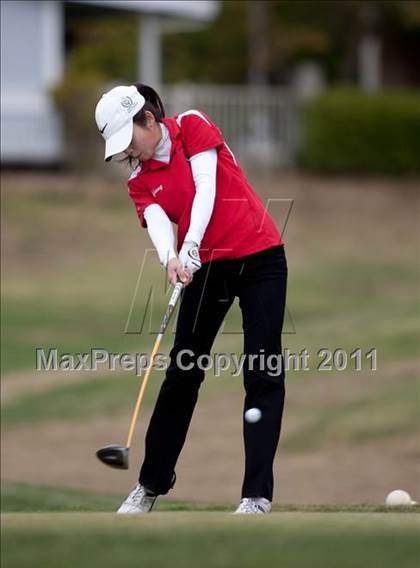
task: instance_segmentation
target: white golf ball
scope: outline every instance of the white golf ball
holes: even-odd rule
[[[249,423],[254,423],[258,422],[261,418],[262,414],[260,409],[256,408],[251,408],[246,411],[244,415],[245,420]]]
[[[408,492],[398,489],[389,493],[386,498],[385,503],[388,506],[402,506],[413,505],[417,503],[412,500]]]

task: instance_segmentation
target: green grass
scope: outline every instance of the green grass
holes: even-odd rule
[[[116,510],[121,503],[122,495],[116,495],[63,487],[41,486],[7,481],[3,481],[1,485],[1,509],[3,513],[32,512],[112,512]],[[321,512],[338,513],[345,512],[386,513],[390,514],[399,513],[415,513],[420,511],[420,505],[393,509],[388,508],[383,505],[362,504],[345,506],[341,505],[328,506],[324,505],[277,505],[273,504],[273,512]],[[178,501],[162,496],[156,503],[153,511],[221,511],[228,512],[233,510],[234,504],[209,503],[199,502]]]
[[[57,385],[50,388],[45,392],[35,393],[24,393],[2,408],[2,422],[9,424],[23,422],[29,423],[38,422],[45,422],[51,420],[65,420],[101,414],[111,415],[125,408],[131,409],[138,391],[140,379],[132,372],[127,372],[126,375],[120,375],[110,374],[110,377],[98,377],[94,375],[74,384]],[[159,383],[155,380],[150,382],[151,388],[147,390],[145,404],[149,404],[155,394]],[[161,380],[163,374],[155,379]],[[33,380],[36,381],[36,374]]]
[[[115,511],[121,501],[121,496],[64,488],[37,486],[19,483],[3,482],[2,487],[2,565],[6,567],[63,568],[78,566],[89,568],[112,566],[140,566],[161,568],[176,566],[202,566],[206,568],[239,567],[276,567],[280,565],[303,568],[357,568],[364,566],[414,568],[416,564],[420,507],[388,509],[382,506],[363,505],[342,507],[275,505],[272,515],[261,517],[235,517],[231,515],[232,505],[182,502],[161,498],[151,515],[131,517],[116,516]]]
[[[292,273],[289,280],[288,301],[289,306],[293,306],[291,314],[296,332],[295,336],[286,337],[285,341],[298,350],[302,342],[314,354],[323,346],[333,349],[344,348],[349,352],[356,347],[376,347],[381,363],[420,356],[419,337],[420,296],[418,284],[420,277],[418,268],[401,259],[397,262],[392,262],[385,256],[378,255],[373,259],[356,258],[340,259],[317,259],[316,263],[310,260],[299,273]]]
[[[283,452],[298,452],[319,449],[332,443],[358,445],[382,438],[389,438],[411,433],[415,424],[419,425],[418,414],[418,402],[420,394],[418,378],[415,374],[397,373],[398,382],[392,381],[380,384],[371,392],[361,392],[350,400],[338,402],[334,399],[327,399],[322,405],[322,411],[315,413],[308,410],[307,406],[300,404],[296,407],[291,404],[286,411],[301,416],[301,427],[292,434],[285,433],[282,443]],[[125,410],[130,411],[137,393],[140,379],[130,371],[123,375],[97,376],[87,376],[83,381],[72,384],[58,384],[44,392],[34,393],[22,393],[2,407],[2,422],[6,425],[66,420],[77,418],[89,418],[96,415],[111,415]],[[216,396],[230,388],[241,389],[240,385],[231,378],[221,378],[217,380],[209,379],[203,386],[201,401]],[[162,372],[155,371],[149,383],[144,402],[146,406],[153,404],[164,376]],[[350,374],[338,380],[353,380]],[[366,381],[370,377],[365,373]],[[320,376],[319,380],[326,380]]]
[[[154,568],[199,566],[205,568],[245,568],[286,566],[290,568],[358,568],[362,566],[388,568],[416,568],[418,559],[418,516],[409,514],[357,513],[342,513],[338,514],[293,512],[254,517],[237,517],[221,512],[156,512],[151,515],[127,518],[107,513],[12,513],[3,515],[3,566],[11,568],[27,566],[47,568],[94,567],[117,566],[122,568],[136,566]]]
[[[292,346],[303,342],[314,353],[325,344],[332,348],[353,346],[357,336],[359,346],[370,345],[376,347],[383,362],[418,355],[418,309],[414,290],[418,282],[414,268],[399,271],[395,268],[387,273],[385,286],[384,275],[388,269],[387,263],[378,261],[371,267],[352,263],[321,263],[309,271],[294,275],[289,289],[288,304],[297,336],[284,335],[284,346]],[[102,274],[103,271],[86,273],[83,265],[67,278],[54,276],[41,292],[37,288],[43,281],[43,273],[35,274],[32,288],[24,291],[6,286],[3,299],[2,323],[4,331],[2,357],[3,372],[34,368],[36,347],[55,347],[62,351],[73,353],[88,351],[93,345],[115,352],[138,351],[149,352],[154,337],[147,332],[149,323],[146,318],[142,334],[124,334],[137,276],[137,269],[128,269],[123,263],[121,275]],[[225,327],[225,331],[236,330],[234,349],[240,352],[242,345],[240,315],[236,306]],[[130,330],[138,330],[145,313],[145,298],[139,293],[134,305],[135,309],[130,325]],[[152,329],[157,329],[165,307],[165,297],[159,296],[154,308]],[[406,294],[391,296],[392,287],[397,288],[402,282],[406,284]],[[317,334],[317,343],[312,340],[313,329]],[[333,336],[335,345],[330,345]]]
[[[63,177],[58,181],[62,188],[57,192],[57,179],[6,179],[3,201],[6,221],[2,319],[2,370],[6,373],[16,370],[33,369],[36,347],[56,346],[67,352],[87,351],[94,345],[113,351],[150,351],[151,339],[150,334],[126,335],[124,331],[145,249],[151,246],[146,230],[139,230],[134,211],[125,191],[113,184],[95,192],[78,187],[92,182]],[[332,348],[353,346],[376,346],[383,362],[418,356],[419,272],[413,263],[414,243],[396,260],[388,255],[387,247],[355,251],[347,246],[351,235],[338,233],[333,236],[342,246],[343,254],[337,259],[326,246],[316,258],[308,256],[300,268],[295,268],[293,253],[290,257],[288,307],[297,335],[284,335],[285,346],[299,347],[303,344],[314,352],[324,345]],[[130,329],[136,329],[143,317],[149,284],[164,281],[164,274],[153,254],[147,262],[143,280],[134,303],[135,309]],[[239,331],[235,337],[227,336],[233,350],[241,351],[242,345],[240,313],[237,308],[229,317],[227,328]],[[388,239],[388,231],[383,219],[369,219],[369,229],[361,223],[359,229],[378,233]],[[159,295],[155,305],[153,327],[158,327],[165,305],[165,297]],[[403,229],[405,218],[395,211],[392,227]],[[321,244],[329,229],[317,226],[317,238]],[[337,209],[331,212],[339,218],[346,213]],[[94,180],[101,187],[103,181]]]
[[[66,287],[70,284],[56,285],[62,290],[63,296],[59,298],[33,292],[28,299],[17,296],[8,291],[4,296],[4,308],[2,316],[4,335],[2,366],[4,373],[21,369],[35,369],[36,348],[57,348],[60,353],[85,353],[96,347],[119,353],[132,352],[149,353],[165,309],[165,296],[159,296],[153,307],[153,320],[150,324],[150,312],[146,312],[146,305],[142,297],[137,303],[133,318],[132,330],[137,333],[124,333],[134,289],[136,273],[127,274],[127,279],[133,285],[128,288],[127,284],[116,293],[110,288],[108,298],[94,297],[96,292],[80,291],[78,295],[67,297]],[[172,329],[171,327],[165,340],[165,345],[169,340]],[[142,326],[145,313],[149,314]]]
[[[286,241],[289,266],[288,311],[283,346],[297,352],[306,347],[311,355],[311,372],[288,372],[288,392],[282,448],[286,452],[307,452],[308,448],[324,451],[337,444],[352,450],[360,444],[387,440],[398,445],[398,436],[416,436],[418,392],[413,371],[419,353],[418,330],[419,308],[419,274],[414,261],[418,250],[414,212],[418,203],[418,193],[386,181],[382,190],[364,180],[351,180],[344,184],[308,179],[307,194],[297,192],[298,201],[287,230]],[[112,184],[103,180],[31,174],[5,177],[3,196],[5,225],[2,283],[2,366],[6,381],[20,381],[14,371],[23,371],[35,381],[35,347],[56,347],[62,352],[74,353],[100,346],[114,352],[150,352],[155,336],[148,334],[149,318],[145,322],[145,334],[123,334],[145,250],[151,245],[146,231],[139,229],[134,209],[127,196],[124,180]],[[130,413],[139,382],[133,373],[109,374],[104,371],[81,380],[56,382],[44,390],[16,388],[4,406],[2,420],[7,429],[62,420],[88,418],[122,411]],[[318,350],[343,348],[349,353],[359,347],[364,351],[377,347],[378,371],[372,374],[364,360],[362,374],[353,371],[322,373],[316,371]],[[213,351],[242,353],[241,320],[237,302],[230,313],[224,333],[218,336]],[[155,258],[151,258],[135,301],[131,330],[143,320],[149,283],[161,283],[164,275]],[[226,396],[230,389],[242,393],[242,377],[231,378],[228,372],[216,381],[209,371],[200,396]],[[164,374],[155,371],[146,392],[146,404],[152,403]],[[156,300],[152,327],[158,326],[167,300],[162,294]],[[297,193],[285,178],[285,185],[273,184],[269,195]],[[165,336],[161,351],[168,353],[174,337],[170,332]],[[288,424],[298,424],[288,435]]]
[[[307,408],[291,409],[301,415],[305,413],[310,416],[310,420],[302,420],[302,426],[294,433],[285,435],[282,444],[283,450],[289,452],[303,452],[309,450],[318,450],[331,444],[361,445],[379,439],[397,437],[403,434],[411,434],[416,425],[419,426],[418,409],[418,403],[420,395],[420,384],[416,374],[402,375],[398,383],[392,382],[379,385],[377,389],[370,393],[362,392],[356,397],[351,400],[338,403],[334,399],[330,402],[325,402],[321,411],[315,414],[310,414]]]
[[[4,481],[1,486],[1,508],[2,512],[41,512],[88,511],[110,511],[115,510],[121,499],[119,496],[65,488],[58,488],[43,486],[36,486],[28,484]]]
[[[90,418],[100,415],[107,415],[111,416],[124,411],[128,413],[132,411],[144,374],[137,376],[133,370],[122,373],[109,372],[108,376],[98,372],[85,375],[79,382],[75,371],[75,383],[68,382],[61,384],[58,376],[55,385],[39,392],[23,392],[14,397],[10,402],[6,402],[2,405],[1,420],[3,425],[10,426],[21,423],[29,424],[71,420],[77,418]],[[226,378],[226,374],[219,378],[207,380],[201,389],[200,401],[207,400],[235,388],[241,388],[236,379]],[[151,406],[155,401],[165,374],[163,370],[153,370],[144,397],[144,406]],[[33,372],[33,382],[37,380],[36,372]]]
[[[120,504],[123,496],[61,487],[38,486],[29,484],[4,481],[1,486],[1,509],[3,513],[18,512],[114,512]],[[232,507],[225,504],[211,504],[169,500],[163,498],[157,501],[154,510],[163,511],[204,511],[208,510],[215,511],[230,511]]]

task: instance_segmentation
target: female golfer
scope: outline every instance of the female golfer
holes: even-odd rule
[[[272,219],[253,190],[218,128],[203,112],[191,110],[167,119],[161,99],[151,87],[137,84],[116,87],[103,95],[96,107],[96,123],[105,141],[105,161],[121,152],[125,154],[133,170],[128,182],[129,191],[142,226],[146,227],[171,284],[181,280],[184,284],[170,362],[147,431],[144,461],[140,471],[138,483],[119,509],[117,513],[142,513],[150,511],[158,495],[166,494],[175,482],[175,466],[183,446],[205,372],[196,361],[202,354],[210,354],[215,337],[234,299],[238,296],[243,322],[245,364],[243,368],[245,393],[244,411],[255,409],[251,414],[261,418],[257,421],[243,421],[245,452],[245,473],[242,488],[242,497],[236,513],[266,513],[270,512],[273,490],[273,462],[279,439],[285,392],[281,348],[281,339],[286,293],[287,269],[283,241]],[[178,225],[176,248],[171,222]],[[272,365],[273,357],[281,362],[274,371]]]

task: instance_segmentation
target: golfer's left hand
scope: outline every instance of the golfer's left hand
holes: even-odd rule
[[[183,244],[179,254],[179,259],[183,265],[184,269],[189,271],[192,275],[196,272],[201,268],[201,262],[199,252],[198,244],[192,241],[187,241],[183,243]]]
[[[175,285],[179,282],[183,283],[184,287],[190,284],[192,277],[191,273],[187,270],[185,270],[179,258],[172,258],[167,265],[167,273],[168,279],[171,283],[171,284]]]

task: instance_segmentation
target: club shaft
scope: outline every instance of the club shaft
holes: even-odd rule
[[[136,423],[146,388],[148,381],[149,377],[151,374],[154,358],[159,349],[161,341],[163,335],[161,332],[157,337],[151,356],[150,364],[147,369],[141,385],[141,386],[133,413],[129,429],[126,446],[127,448],[131,448],[132,439]]]
[[[161,325],[160,330],[155,342],[152,352],[149,365],[144,376],[136,402],[130,425],[127,439],[126,448],[130,448],[137,420],[147,385],[153,366],[155,356],[159,349],[162,338],[167,328],[170,319],[180,295],[183,286],[182,283],[177,283],[171,297]]]

